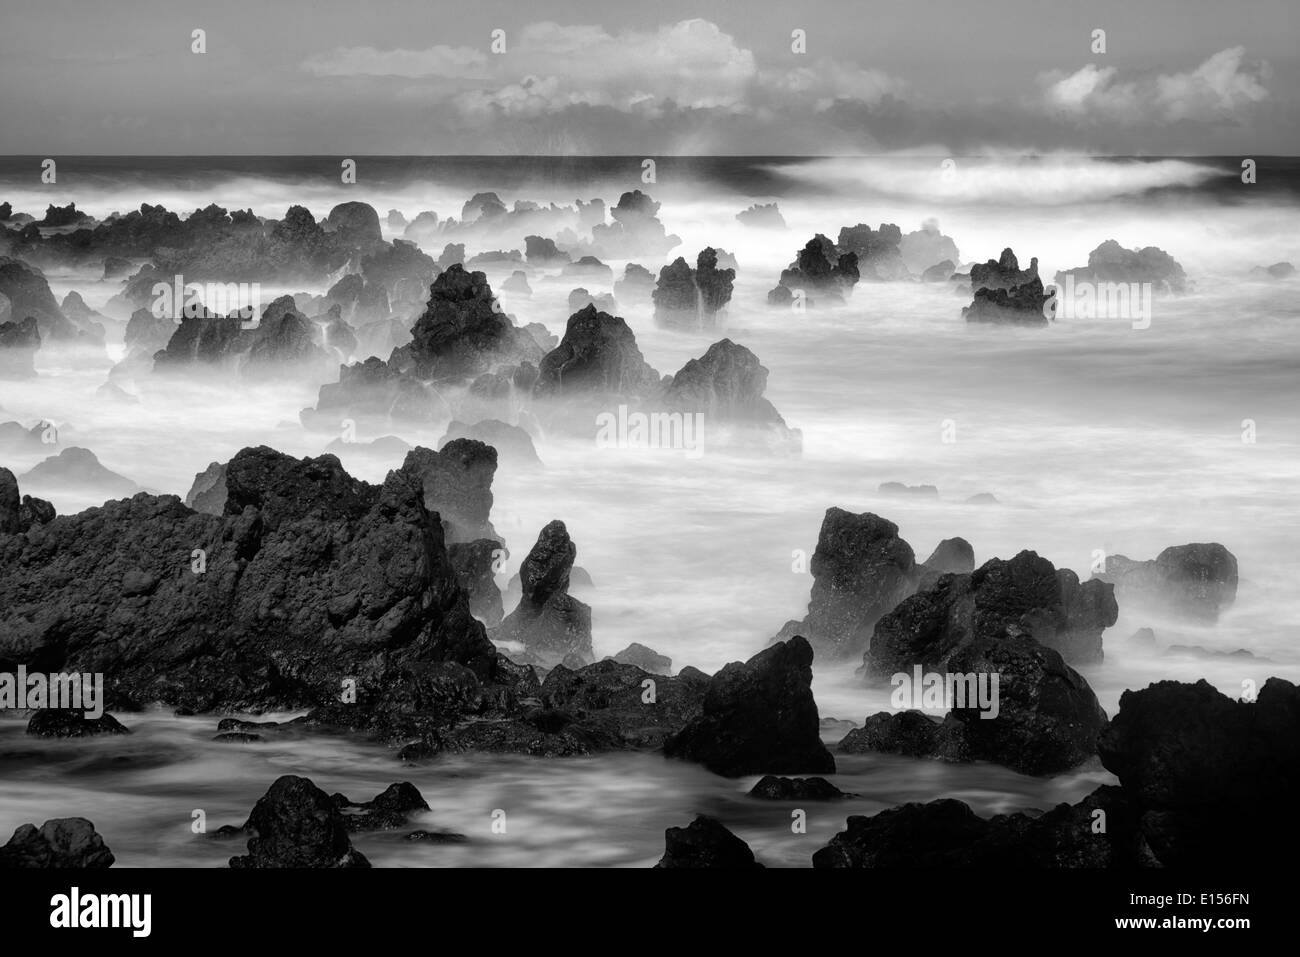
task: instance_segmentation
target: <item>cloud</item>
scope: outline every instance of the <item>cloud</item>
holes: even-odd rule
[[[1244,47],[1233,47],[1216,53],[1191,71],[1120,80],[1117,68],[1088,64],[1069,76],[1056,71],[1041,76],[1042,96],[1041,105],[1049,111],[1063,116],[1133,125],[1156,122],[1173,123],[1184,120],[1216,121],[1235,118],[1236,114],[1270,97],[1263,83],[1268,68],[1264,65],[1243,66]]]
[[[684,109],[752,115],[772,106],[824,110],[843,99],[870,104],[902,90],[902,84],[882,72],[827,59],[799,69],[762,70],[753,53],[709,20],[696,18],[647,30],[629,29],[611,32],[598,25],[563,25],[549,21],[528,24],[506,38],[506,52],[498,55],[469,48],[440,46],[423,51],[344,48],[309,58],[301,68],[318,76],[392,76],[446,80],[432,96],[449,98],[454,108],[468,117],[539,117],[581,107],[605,108],[632,115],[659,116]]]

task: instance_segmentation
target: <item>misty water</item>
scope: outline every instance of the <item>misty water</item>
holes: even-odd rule
[[[1127,164],[1076,159],[1033,166],[989,159],[945,177],[926,159],[765,163],[761,177],[724,182],[661,166],[658,184],[642,184],[637,160],[571,175],[530,176],[524,162],[480,179],[389,176],[380,188],[346,187],[298,171],[100,172],[91,186],[39,187],[7,171],[0,187],[18,211],[71,201],[98,216],[150,202],[183,212],[215,202],[273,217],[299,202],[321,217],[338,201],[456,216],[473,191],[560,204],[641,187],[663,203],[659,218],[684,241],[668,258],[715,245],[736,254],[739,275],[723,328],[714,336],[656,329],[648,305],[619,304],[651,366],[670,374],[724,335],[750,348],[770,371],[767,396],[804,441],[798,460],[624,449],[547,438],[538,444],[544,470],[496,473],[492,521],[513,553],[498,582],[504,587],[546,521],[564,519],[596,587],[589,594],[597,659],[636,641],[709,672],[758,652],[786,620],[804,616],[812,580],[805,569],[826,507],[875,512],[895,522],[922,561],[942,538],[962,536],[974,545],[976,564],[1028,548],[1087,579],[1096,551],[1144,559],[1182,542],[1223,542],[1238,558],[1241,580],[1236,603],[1213,625],[1186,625],[1127,608],[1105,636],[1105,663],[1080,669],[1112,716],[1123,691],[1164,679],[1207,680],[1233,698],[1272,675],[1299,679],[1296,529],[1300,527],[1300,334],[1296,283],[1249,278],[1250,268],[1300,258],[1297,206],[1284,195],[1224,195],[1221,168],[1195,159]],[[687,824],[696,812],[716,814],[767,863],[801,866],[853,815],[909,801],[956,796],[984,815],[1076,800],[1112,777],[1097,762],[1057,778],[1030,778],[990,764],[956,765],[891,756],[838,756],[834,783],[857,798],[808,808],[808,834],[791,834],[789,805],[746,798],[755,777],[727,781],[693,765],[638,753],[563,760],[464,754],[413,767],[365,739],[308,736],[241,745],[212,743],[218,716],[177,717],[164,710],[122,717],[132,736],[81,742],[26,739],[21,718],[0,718],[0,833],[60,815],[90,817],[122,865],[221,865],[243,845],[196,838],[190,813],[203,808],[210,828],[240,822],[278,774],[303,773],[325,790],[365,801],[394,781],[411,780],[432,807],[410,826],[465,834],[467,843],[406,842],[401,831],[358,836],[354,844],[377,865],[649,865],[663,853],[663,828]],[[1188,295],[1156,299],[1149,329],[1122,319],[1065,319],[1043,329],[967,325],[959,314],[970,298],[941,283],[859,283],[845,307],[798,312],[767,307],[765,293],[815,231],[834,237],[842,225],[897,223],[906,234],[934,217],[967,262],[995,258],[1006,245],[1049,280],[1057,270],[1081,265],[1102,240],[1169,251],[1196,285]],[[303,430],[297,413],[314,404],[320,381],[252,382],[208,376],[135,378],[133,405],[95,397],[121,347],[99,362],[37,352],[37,380],[0,384],[0,420],[56,422],[61,444],[90,448],[104,465],[151,491],[185,496],[197,472],[251,444],[314,456],[337,436]],[[888,707],[888,689],[866,688],[852,668],[815,664],[814,691],[821,715],[854,722]],[[500,297],[518,323],[540,322],[562,336],[573,279],[531,274],[532,298]],[[1138,627],[1153,627],[1159,643],[1251,652],[1255,659],[1171,658],[1127,640]],[[120,287],[94,276],[46,271],[57,299],[74,289],[99,310]],[[789,231],[749,230],[733,217],[750,203],[778,200]],[[401,463],[347,447],[339,455],[350,473],[373,482]],[[22,487],[67,513],[100,504],[93,491]],[[386,430],[410,443],[435,447],[447,423]],[[938,486],[938,499],[878,494],[887,481]],[[34,453],[4,461],[19,476],[42,458]],[[508,814],[506,835],[490,832],[493,809]],[[264,287],[263,302],[281,291],[323,293],[325,288]],[[976,493],[992,493],[998,504],[965,504]],[[522,236],[484,246],[523,249]],[[832,749],[848,725],[825,730]],[[511,269],[487,272],[497,289]],[[656,273],[664,261],[636,258]]]

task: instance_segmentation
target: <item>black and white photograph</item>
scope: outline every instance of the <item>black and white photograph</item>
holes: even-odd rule
[[[492,871],[513,896],[538,883],[653,914],[702,894],[779,884],[782,895],[889,892],[922,912],[996,894],[995,871],[1034,884],[1107,877],[1107,894],[1052,918],[1118,938],[1166,928],[1242,942],[1267,873],[1300,854],[1300,99],[1300,8],[1291,0],[921,0],[901,5],[847,0],[377,1],[0,0],[0,881],[45,889],[17,923],[132,942],[169,920],[203,934],[161,896],[199,880],[226,895],[284,886],[312,896],[379,887],[408,916],[459,883],[411,870]],[[729,869],[738,875],[631,882],[636,869]],[[804,868],[877,871],[841,879],[771,873]]]

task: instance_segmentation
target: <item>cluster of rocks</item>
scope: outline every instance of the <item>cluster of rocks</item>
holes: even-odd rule
[[[1193,543],[1165,548],[1154,560],[1136,561],[1121,555],[1107,556],[1104,571],[1095,574],[1097,579],[1113,584],[1116,596],[1126,608],[1130,606],[1174,618],[1197,621],[1213,621],[1235,601],[1238,583],[1238,567],[1236,557],[1220,543]]]
[[[1050,297],[1044,293],[1044,288],[1038,273],[1038,262],[1035,256],[1027,270],[1021,270],[1016,256],[1010,248],[1005,248],[997,261],[992,260],[972,266],[969,276],[973,297],[971,305],[962,309],[962,316],[967,322],[1036,326],[1046,326],[1049,320],[1045,306]]]
[[[819,233],[800,250],[795,261],[782,273],[778,285],[768,293],[767,302],[772,306],[813,305],[819,302],[833,304],[844,302],[852,288],[860,278],[857,255],[851,251],[842,251],[825,236]]]
[[[908,804],[869,816],[850,816],[846,828],[813,856],[814,867],[1072,868],[1200,867],[1210,869],[1257,866],[1300,847],[1300,830],[1291,811],[1300,791],[1300,689],[1285,680],[1270,677],[1254,702],[1233,701],[1203,680],[1194,684],[1166,681],[1122,694],[1118,714],[1097,737],[1097,755],[1121,783],[1100,787],[1074,805],[1062,804],[1045,813],[1023,812],[980,818],[965,803],[950,799]]]
[[[576,549],[561,522],[548,524],[522,567],[520,604],[493,633],[555,663],[542,682],[534,665],[518,663],[495,647],[485,626],[471,612],[472,579],[498,544],[489,517],[495,451],[471,439],[453,439],[439,452],[416,448],[379,486],[356,480],[331,455],[299,460],[264,447],[243,450],[227,463],[202,474],[193,498],[221,508],[219,516],[190,509],[174,496],[137,495],[32,527],[13,520],[17,488],[8,477],[0,539],[0,663],[106,675],[105,705],[120,713],[162,702],[184,713],[309,709],[302,726],[366,731],[412,758],[459,750],[579,755],[609,749],[660,748],[728,774],[830,770],[810,687],[812,649],[799,638],[709,676],[689,667],[670,677],[671,663],[647,649],[629,648],[619,657],[650,665],[655,673],[613,659],[591,664],[589,608],[567,594]],[[82,733],[67,723],[41,733]]]
[[[850,252],[857,256],[857,266],[862,281],[896,281],[909,279],[911,274],[903,258],[900,246],[903,237],[900,228],[893,224],[882,224],[876,231],[864,224],[841,228],[835,247],[843,252]]]

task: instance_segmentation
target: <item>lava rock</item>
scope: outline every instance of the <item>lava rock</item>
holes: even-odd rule
[[[38,829],[32,824],[21,824],[6,844],[0,848],[0,869],[19,868],[58,869],[107,869],[115,862],[115,857],[95,830],[93,824],[84,817],[49,819]]]
[[[685,828],[668,828],[665,833],[665,853],[655,868],[698,868],[757,869],[763,866],[755,861],[754,856],[748,845],[715,819],[704,815],[697,815],[694,821]]]
[[[369,861],[352,847],[343,815],[333,799],[307,778],[285,775],[275,781],[265,795],[258,801],[244,826],[244,830],[252,835],[248,840],[248,855],[230,858],[231,868],[280,868],[345,869],[370,867]]]

